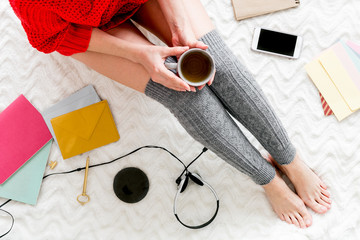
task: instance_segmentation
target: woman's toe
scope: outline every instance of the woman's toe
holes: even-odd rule
[[[316,199],[316,201],[321,205],[327,208],[327,210],[331,208],[331,205],[322,199],[320,198]]]
[[[333,203],[331,202],[333,201],[329,198],[323,195],[320,196],[321,199],[329,204]]]
[[[298,227],[300,227],[300,225],[297,219],[294,215],[290,215],[290,217],[292,224],[293,224]]]
[[[321,194],[329,198],[330,198],[330,194],[329,191],[325,190],[326,189],[321,189]]]
[[[289,216],[288,215],[284,215],[284,217],[285,221],[289,224],[292,224],[292,222]]]
[[[302,216],[298,213],[296,213],[295,216],[298,221],[301,228],[306,228],[306,225],[304,220]]]
[[[325,213],[327,210],[328,209],[324,206],[318,203],[317,201],[313,200],[307,205],[315,212],[321,214]]]
[[[312,225],[312,217],[310,213],[308,211],[305,206],[304,207],[300,209],[299,213],[303,219],[305,223],[306,227],[308,227]]]
[[[322,182],[321,181],[320,185],[325,191],[327,188],[327,186]]]

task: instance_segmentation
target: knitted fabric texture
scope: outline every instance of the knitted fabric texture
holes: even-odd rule
[[[15,13],[20,20],[31,45],[38,50],[45,53],[50,53],[55,51],[68,56],[80,52],[84,52],[87,50],[91,36],[92,28],[97,27],[105,31],[117,26],[131,17],[146,0],[10,0],[10,3]]]
[[[219,99],[213,92],[209,86],[205,86],[202,90],[195,92],[184,92],[172,90],[150,80],[146,87],[145,94],[155,100],[167,107],[170,111],[189,134],[189,135],[213,152],[219,157],[243,173],[249,176],[256,184],[263,185],[268,183],[275,177],[275,169],[261,155],[249,141],[228,113]],[[177,61],[170,57],[165,62],[175,62]]]
[[[214,57],[216,72],[213,84],[195,93],[174,91],[150,80],[146,87],[145,94],[166,106],[191,136],[221,158],[240,171],[252,178],[255,183],[262,185],[269,183],[275,177],[275,169],[269,162],[265,160],[257,149],[251,143],[243,133],[233,118],[237,120],[252,133],[279,164],[289,164],[294,159],[296,151],[279,119],[270,105],[257,82],[227,46],[217,31],[213,30],[199,39],[210,47],[206,50]],[[168,57],[165,62],[176,62],[176,58]]]

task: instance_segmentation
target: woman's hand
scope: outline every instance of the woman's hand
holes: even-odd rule
[[[87,50],[120,57],[142,65],[150,75],[153,81],[175,90],[180,91],[191,91],[190,86],[182,80],[175,74],[167,69],[164,64],[165,59],[169,56],[177,56],[188,50],[190,47],[169,47],[155,46],[150,43],[145,44],[141,44],[118,38],[97,28],[94,28],[92,34],[88,49]]]
[[[164,64],[165,59],[169,56],[176,56],[180,55],[189,49],[189,47],[173,47],[151,46],[147,46],[140,49],[138,53],[136,58],[136,62],[142,64],[149,74],[153,81],[163,85],[168,88],[178,91],[190,91],[191,89],[189,85],[172,72],[167,69]]]
[[[172,42],[173,46],[187,46],[190,48],[199,48],[205,50],[209,47],[208,46],[202,42],[197,40],[191,28],[189,27],[186,27],[182,28],[178,28],[173,32],[172,33]]]
[[[173,46],[187,46],[190,48],[199,48],[203,50],[205,50],[209,47],[201,41],[198,41],[195,36],[195,35],[192,30],[189,26],[182,28],[177,28],[172,34],[172,40]],[[210,80],[207,84],[210,86],[214,80],[215,72],[214,73],[214,74]],[[203,85],[198,87],[200,91],[205,85],[206,84]],[[194,87],[190,86],[190,87],[192,91],[196,91]]]
[[[197,40],[195,35],[190,24],[183,1],[157,0],[164,15],[165,19],[169,26],[170,30],[172,34],[172,43],[174,47],[179,46],[187,46],[190,48],[199,48],[204,50],[209,47],[202,42]],[[208,85],[211,85],[215,75],[212,78],[208,83]],[[191,91],[196,91],[195,87],[191,87]],[[198,87],[200,91],[205,85]]]

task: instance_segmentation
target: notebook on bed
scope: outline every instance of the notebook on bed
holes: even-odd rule
[[[300,0],[232,0],[232,2],[234,10],[236,20],[240,20],[269,13],[290,8],[296,7],[300,5]]]

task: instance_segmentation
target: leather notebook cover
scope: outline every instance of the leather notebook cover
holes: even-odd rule
[[[91,150],[111,143],[117,141],[120,137],[114,121],[107,100],[102,101],[77,110],[52,119],[51,122],[61,152],[64,159],[66,159]]]
[[[52,139],[52,136],[48,129],[42,116],[32,104],[21,94],[17,99],[6,108],[0,115],[0,184],[4,183],[9,177],[13,174],[27,161],[33,156],[48,142]]]
[[[240,20],[269,13],[290,8],[299,6],[300,4],[300,0],[232,0],[232,2],[234,10],[236,20]]]

